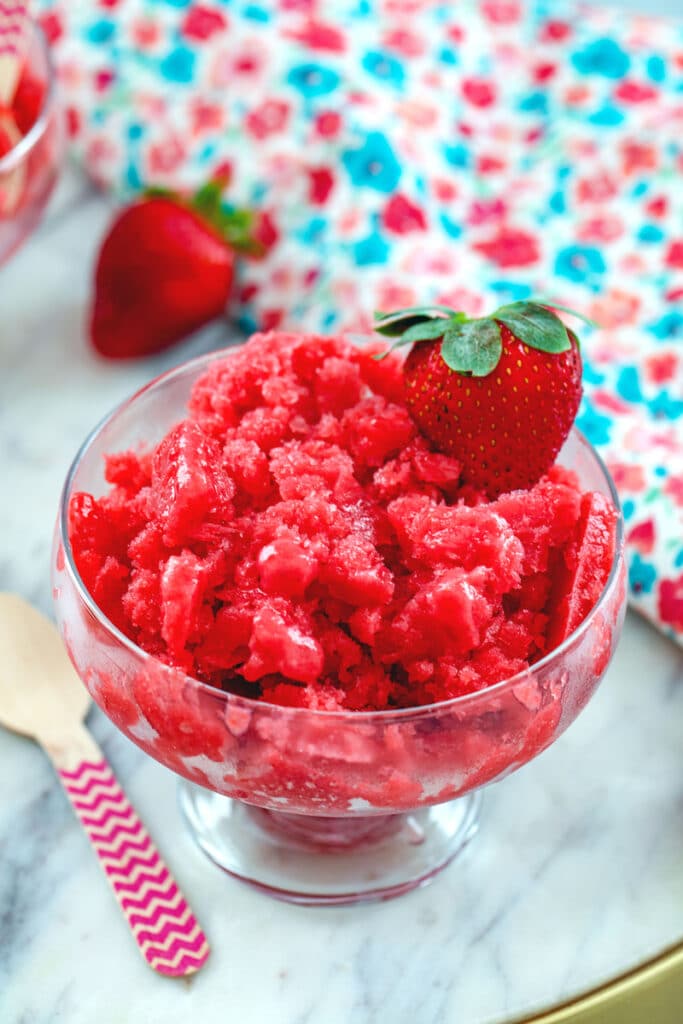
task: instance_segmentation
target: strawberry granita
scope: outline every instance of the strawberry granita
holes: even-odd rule
[[[89,592],[111,621],[144,651],[212,686],[274,704],[324,710],[368,711],[425,705],[481,690],[523,670],[561,643],[584,619],[604,589],[614,558],[616,510],[600,493],[583,493],[574,474],[556,465],[531,490],[507,492],[492,501],[460,480],[460,462],[431,449],[411,419],[403,399],[401,360],[392,356],[380,362],[343,339],[271,332],[214,361],[194,385],[186,417],[152,450],[111,454],[107,460],[108,493],[100,498],[76,492],[70,502],[70,538],[76,565]]]

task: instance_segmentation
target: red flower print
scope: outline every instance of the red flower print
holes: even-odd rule
[[[537,65],[533,70],[533,76],[535,81],[539,83],[545,82],[552,78],[557,72],[557,64],[547,62]]]
[[[217,32],[221,31],[227,27],[228,22],[226,17],[220,10],[202,5],[194,5],[188,9],[181,25],[181,31],[187,38],[199,41],[206,41]]]
[[[654,98],[658,95],[658,90],[648,83],[640,83],[629,79],[621,81],[615,92],[616,97],[621,100],[628,103],[635,103],[646,102]]]
[[[405,308],[414,305],[417,301],[417,297],[412,288],[389,281],[383,281],[378,286],[376,297],[375,308],[382,310],[389,310]]]
[[[510,226],[501,226],[496,233],[483,242],[475,243],[474,248],[481,252],[487,259],[501,267],[511,267],[526,266],[537,262],[540,256],[537,238],[533,235],[521,229]]]
[[[400,104],[397,109],[403,119],[409,123],[419,127],[426,127],[435,123],[438,117],[438,112],[432,105],[415,100],[408,100]]]
[[[577,195],[579,202],[601,202],[610,198],[616,194],[617,190],[617,184],[615,180],[606,173],[602,172],[588,178],[579,179],[577,186]]]
[[[116,148],[110,139],[100,136],[92,139],[88,144],[85,151],[85,157],[89,172],[96,184],[102,187],[108,185],[110,180],[111,168],[118,157]]]
[[[190,102],[190,114],[192,122],[192,131],[195,136],[220,129],[223,125],[225,116],[224,108],[219,104],[208,102],[198,95]]]
[[[663,489],[665,493],[671,497],[678,506],[683,506],[683,474],[672,474],[667,478]]]
[[[664,384],[674,379],[678,366],[678,357],[674,352],[670,352],[656,353],[646,358],[644,366],[646,375],[651,382],[659,385]]]
[[[130,30],[132,42],[143,50],[152,48],[161,36],[161,31],[158,23],[149,19],[142,18],[132,22]]]
[[[664,196],[659,196],[651,199],[646,205],[645,209],[649,216],[658,218],[666,216],[668,209],[668,199]]]
[[[331,170],[325,166],[308,170],[309,180],[309,201],[314,204],[321,205],[325,203],[334,185],[334,176]]]
[[[255,283],[252,282],[243,286],[238,292],[238,300],[240,304],[246,304],[253,300],[259,294],[259,286]]]
[[[245,128],[254,138],[263,139],[269,135],[278,133],[285,127],[289,114],[289,105],[282,100],[268,99],[248,114],[245,119]]]
[[[382,43],[383,47],[407,57],[413,57],[421,55],[425,49],[425,45],[424,41],[421,37],[410,31],[403,29],[394,29],[385,33],[382,39]]]
[[[280,309],[271,309],[269,310],[264,310],[260,317],[260,322],[261,330],[265,331],[276,330],[282,322],[284,315],[284,310]]]
[[[54,12],[50,12],[42,15],[38,20],[48,42],[51,45],[59,40],[63,34],[63,26],[60,18],[58,14]]]
[[[490,21],[497,24],[509,24],[520,20],[522,13],[522,8],[521,3],[510,0],[485,0],[482,4],[482,10],[486,18]]]
[[[672,626],[674,630],[679,632],[683,631],[683,573],[676,579],[662,579],[659,590],[658,608],[660,617],[665,624]]]
[[[585,85],[576,85],[568,88],[565,93],[565,101],[570,106],[579,106],[590,98],[590,91]]]
[[[495,102],[496,96],[496,92],[493,82],[483,78],[472,77],[463,80],[462,87],[463,97],[474,106],[482,108],[490,106]]]
[[[336,52],[343,52],[346,47],[346,40],[343,32],[332,25],[310,19],[307,23],[300,28],[286,32],[285,35],[302,43],[312,50]]]
[[[655,536],[654,523],[652,518],[633,526],[627,534],[627,542],[633,546],[641,555],[647,555],[651,553],[654,547]]]
[[[566,39],[570,35],[572,30],[569,24],[560,20],[550,19],[543,26],[541,30],[541,40],[547,42],[560,42]]]
[[[498,157],[488,154],[483,154],[477,159],[476,168],[479,174],[486,174],[495,173],[504,170],[506,166],[505,161]]]
[[[655,147],[651,145],[634,141],[627,141],[622,148],[622,156],[624,173],[629,174],[635,171],[649,170],[657,167],[657,151]]]
[[[178,136],[170,136],[163,141],[150,146],[148,153],[149,170],[152,176],[173,172],[182,163],[186,156],[186,149]]]
[[[638,493],[645,489],[646,483],[644,471],[642,467],[638,465],[625,463],[609,462],[609,469],[617,489],[621,489]]]
[[[599,408],[618,415],[626,413],[631,410],[631,406],[622,399],[611,392],[600,389],[593,390],[592,398],[595,405]]]
[[[602,328],[613,328],[632,324],[637,321],[640,307],[640,300],[638,296],[630,292],[623,291],[619,289],[609,289],[593,301],[589,310],[589,315]]]
[[[261,211],[258,216],[258,219],[253,229],[252,234],[255,240],[261,243],[261,244],[267,252],[276,244],[279,239],[279,232],[275,223],[270,214],[265,211]]]
[[[388,202],[384,209],[382,217],[385,228],[397,234],[405,234],[415,231],[424,231],[427,226],[425,215],[423,210],[406,196],[401,194],[395,194]]]
[[[475,200],[470,207],[467,217],[468,224],[477,225],[490,221],[501,220],[506,214],[507,210],[506,205],[503,200],[499,198],[489,199]]]
[[[453,182],[447,179],[440,179],[434,179],[433,186],[435,197],[442,202],[450,202],[458,196],[458,188]]]
[[[674,268],[683,269],[683,239],[673,239],[669,245],[665,257],[666,265]]]
[[[472,318],[481,315],[484,311],[484,301],[481,295],[462,287],[456,287],[438,294],[434,300],[438,303],[463,312]]]
[[[322,111],[316,115],[314,122],[315,131],[320,137],[330,138],[334,137],[338,134],[341,127],[341,115],[335,111]]]
[[[105,68],[95,73],[95,90],[100,93],[105,92],[111,85],[115,79],[115,74],[113,70],[108,68]]]
[[[66,115],[67,133],[70,138],[75,138],[78,134],[81,127],[81,116],[78,110],[71,106],[66,107]]]
[[[577,236],[580,241],[592,243],[599,242],[608,242],[620,237],[624,232],[624,223],[618,215],[607,215],[592,218],[580,224],[577,229]]]
[[[447,27],[447,37],[452,41],[458,44],[462,42],[465,36],[464,30],[462,26],[458,24],[454,24]]]

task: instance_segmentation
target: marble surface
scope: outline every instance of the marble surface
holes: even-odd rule
[[[90,850],[43,754],[29,742],[0,731],[0,1016],[1,1024],[179,1024],[190,1015],[208,1024],[238,1019],[242,1024],[368,1024],[380,1020],[400,1024],[493,1024],[569,996],[683,938],[683,661],[680,653],[643,622],[629,614],[618,653],[598,694],[568,733],[538,760],[486,792],[481,832],[464,854],[429,887],[385,904],[316,911],[279,904],[222,875],[193,847],[176,807],[174,777],[130,744],[95,710],[89,724],[189,898],[214,946],[207,968],[187,984],[154,976],[138,955]],[[82,437],[112,405],[161,369],[225,337],[225,328],[212,329],[166,357],[132,366],[105,365],[87,350],[84,321],[93,253],[110,212],[107,202],[71,171],[64,179],[42,228],[0,275],[0,588],[19,592],[49,613],[49,558],[52,524],[63,476]]]

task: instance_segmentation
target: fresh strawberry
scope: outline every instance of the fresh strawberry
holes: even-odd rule
[[[550,308],[535,302],[516,302],[498,308],[491,316],[473,319],[445,307],[414,308],[376,316],[376,330],[397,340],[396,345],[415,343],[404,364],[404,384],[407,404],[418,426],[439,450],[463,462],[463,480],[493,497],[504,491],[532,487],[553,463],[575,419],[581,395],[581,360],[577,338]]]
[[[175,195],[159,191],[137,201],[117,215],[101,247],[95,272],[95,295],[90,324],[90,340],[97,351],[110,358],[140,357],[162,350],[219,316],[225,311],[233,280],[236,252],[260,255],[264,244],[252,236],[253,217],[251,213],[226,207],[220,201],[225,182],[219,179],[200,189],[189,202]]]

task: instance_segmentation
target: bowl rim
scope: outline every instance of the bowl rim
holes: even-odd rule
[[[33,21],[30,29],[32,41],[36,39],[44,55],[47,72],[46,83],[47,87],[39,115],[32,127],[8,153],[0,159],[0,175],[4,175],[15,170],[28,155],[44,135],[55,103],[57,91],[56,87],[57,75],[51,49],[44,31],[37,22]]]
[[[617,583],[624,559],[624,520],[618,495],[612,478],[601,456],[577,427],[570,428],[580,445],[597,464],[617,513],[614,555],[608,578],[596,603],[578,627],[555,648],[536,662],[512,676],[477,691],[430,704],[401,708],[366,711],[346,709],[329,710],[287,706],[222,690],[167,664],[137,645],[110,620],[99,607],[85,585],[75,564],[68,527],[68,507],[74,479],[82,462],[91,447],[106,428],[147,393],[168,382],[230,356],[238,346],[234,345],[194,357],[156,376],[120,402],[98,422],[85,438],[72,460],[61,491],[58,518],[58,538],[64,553],[64,562],[79,597],[94,618],[116,642],[140,660],[173,674],[215,699],[254,711],[274,711],[285,716],[324,716],[325,720],[337,719],[387,723],[468,708],[514,688],[538,672],[561,662],[566,652],[575,646],[589,629]]]

